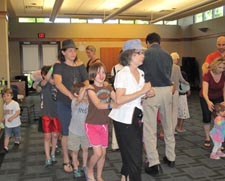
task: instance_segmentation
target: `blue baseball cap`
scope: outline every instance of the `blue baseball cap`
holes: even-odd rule
[[[134,49],[141,50],[142,49],[146,49],[146,48],[142,46],[140,39],[131,39],[133,40],[129,40],[125,42],[123,47],[123,51]]]

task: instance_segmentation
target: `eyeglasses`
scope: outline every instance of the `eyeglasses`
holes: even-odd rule
[[[144,51],[135,51],[134,53],[139,55],[144,54]]]

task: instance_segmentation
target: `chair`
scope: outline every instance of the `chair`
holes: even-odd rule
[[[18,87],[15,85],[11,85],[11,88],[13,92],[13,100],[18,101]]]

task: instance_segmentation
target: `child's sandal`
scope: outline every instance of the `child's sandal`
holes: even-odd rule
[[[204,143],[204,147],[209,148],[211,147],[210,140],[205,140]]]
[[[65,172],[68,173],[74,172],[73,171],[73,169],[71,164],[69,163],[63,163],[63,167]]]

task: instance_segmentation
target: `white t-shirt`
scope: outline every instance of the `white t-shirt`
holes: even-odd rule
[[[144,77],[144,73],[142,70],[138,69],[138,71],[140,75],[140,79],[138,83],[131,73],[130,70],[131,69],[127,66],[126,66],[116,74],[114,86],[116,87],[114,88],[125,88],[126,90],[126,94],[131,94],[138,91],[142,89],[145,83]],[[137,107],[142,110],[141,99],[144,95],[137,98],[136,99],[122,105],[118,108],[116,109],[112,109],[112,110],[109,115],[110,118],[116,121],[126,124],[131,124],[133,115],[134,108]]]
[[[8,118],[15,114],[16,112],[16,111],[20,110],[20,106],[19,105],[16,101],[12,100],[11,102],[7,104],[5,102],[3,107],[4,113],[5,125],[7,128],[11,128],[20,126],[21,124],[20,116],[18,116],[10,122],[8,122]]]

